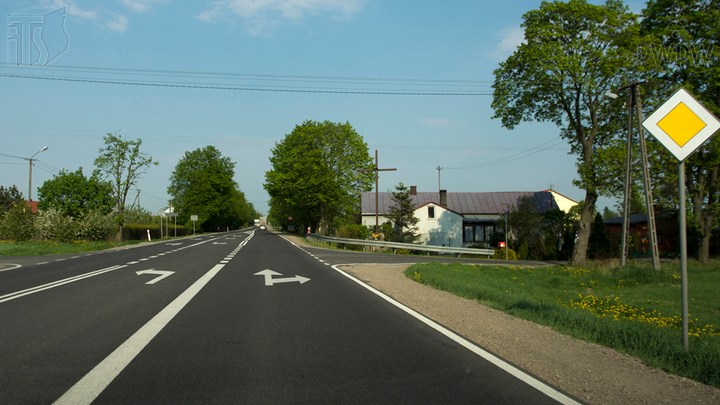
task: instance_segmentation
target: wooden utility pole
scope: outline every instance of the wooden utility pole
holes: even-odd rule
[[[628,116],[628,132],[627,143],[625,193],[624,197],[621,263],[622,267],[627,264],[629,233],[629,220],[631,171],[632,161],[631,151],[633,124],[633,114],[636,112],[639,141],[641,152],[641,160],[646,207],[649,239],[653,269],[657,271],[661,271],[659,256],[659,252],[651,186],[649,177],[647,151],[642,125],[643,119],[642,106],[638,87],[641,83],[635,82],[624,88],[629,89]]]
[[[375,150],[375,167],[372,169],[362,169],[357,171],[362,172],[375,172],[375,217],[376,221],[375,228],[375,234],[379,234],[379,200],[378,185],[379,171],[394,171],[398,169],[394,168],[390,168],[380,169],[378,166],[378,152],[379,151]]]

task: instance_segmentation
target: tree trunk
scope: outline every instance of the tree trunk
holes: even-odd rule
[[[576,243],[574,249],[571,262],[574,265],[581,265],[585,264],[586,260],[592,221],[593,221],[593,213],[598,196],[596,192],[586,190],[586,196],[583,211],[581,215]]]

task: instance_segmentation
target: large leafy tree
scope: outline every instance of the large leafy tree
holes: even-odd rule
[[[365,142],[349,123],[340,123],[307,121],[297,127],[273,148],[271,158],[272,170],[266,172],[264,187],[270,195],[271,215],[282,224],[285,218],[293,217],[293,224],[302,224],[303,230],[309,227],[314,231],[325,231],[337,221],[349,218],[351,214],[359,209],[360,194],[372,188],[372,173],[359,173],[358,169],[371,169],[372,160]]]
[[[254,208],[247,202],[243,193],[238,190],[238,185],[234,180],[235,170],[235,163],[228,157],[224,157],[220,151],[212,145],[186,152],[176,165],[171,177],[168,192],[173,198],[173,204],[177,209],[179,222],[192,226],[190,215],[198,215],[197,225],[204,231],[214,231],[228,227],[236,228],[247,223],[254,213]]]
[[[142,139],[128,140],[115,134],[109,133],[103,137],[105,146],[99,150],[99,155],[94,162],[100,174],[111,180],[113,201],[117,212],[118,229],[117,240],[122,241],[124,218],[123,214],[128,192],[137,182],[151,165],[159,165],[150,156],[140,150]]]
[[[720,0],[650,0],[643,12],[642,31],[653,39],[639,48],[639,57],[644,64],[652,67],[654,78],[654,103],[660,103],[680,86],[687,87],[715,116],[720,116],[720,23]],[[720,138],[716,135],[708,141],[686,160],[686,183],[692,214],[689,221],[697,230],[700,236],[698,259],[705,264],[709,261],[711,230],[717,227],[720,214],[720,188],[718,182],[718,172],[720,168]],[[666,196],[675,196],[677,192],[677,161],[662,149],[657,147],[655,162],[664,176],[659,176],[656,187],[673,191],[668,193],[655,193],[658,202],[667,204]]]
[[[114,204],[112,183],[101,180],[96,170],[88,179],[84,174],[81,168],[74,172],[62,171],[51,179],[44,182],[38,190],[38,208],[45,209],[53,207],[57,209],[63,214],[70,217],[79,218],[82,213],[91,210],[99,210],[106,213],[110,211]]]
[[[522,26],[525,30],[525,41],[495,72],[493,98],[494,118],[500,118],[503,125],[511,130],[523,121],[549,121],[561,128],[561,136],[569,142],[578,159],[577,163],[579,179],[576,183],[586,191],[584,208],[580,220],[577,240],[572,259],[573,264],[582,264],[586,260],[590,227],[599,193],[606,184],[596,171],[598,152],[617,131],[623,120],[611,120],[606,112],[610,102],[604,95],[628,82],[634,70],[633,44],[637,39],[638,29],[635,16],[618,0],[609,0],[603,5],[593,5],[584,0],[571,0],[567,2],[543,2],[539,9],[524,14]]]

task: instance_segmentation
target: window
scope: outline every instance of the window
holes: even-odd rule
[[[428,218],[432,219],[435,218],[434,206],[429,206],[428,209]]]
[[[494,231],[494,225],[490,224],[467,224],[463,226],[464,232],[464,242],[485,242],[489,241],[491,236]]]
[[[467,242],[473,242],[474,239],[473,234],[473,226],[471,225],[465,225],[464,228],[464,241]]]

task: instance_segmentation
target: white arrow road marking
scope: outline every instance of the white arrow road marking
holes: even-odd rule
[[[147,274],[152,274],[157,275],[159,276],[145,283],[146,284],[154,284],[163,279],[167,277],[168,277],[174,273],[174,271],[166,271],[151,269],[147,269],[149,270],[136,271],[137,276],[138,275]]]
[[[225,245],[228,243],[222,242],[213,242],[213,244],[221,245]]]
[[[311,280],[308,278],[296,275],[295,277],[277,278],[273,279],[272,275],[273,276],[281,276],[282,274],[269,269],[267,269],[254,274],[255,275],[263,275],[265,279],[265,286],[272,286],[278,283],[298,282],[303,285],[306,282]]]
[[[166,243],[166,245],[175,246],[182,245],[182,243]]]

